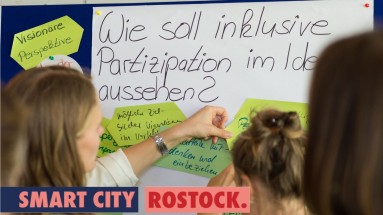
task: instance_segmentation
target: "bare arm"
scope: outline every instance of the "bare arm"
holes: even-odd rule
[[[183,122],[164,131],[159,134],[163,139],[168,149],[170,149],[174,147],[182,141],[189,140],[194,137],[200,138],[209,137],[213,137],[213,142],[216,142],[218,137],[225,138],[231,137],[231,133],[223,129],[226,121],[229,119],[226,111],[223,107],[210,106],[206,106],[187,119]],[[126,156],[127,156],[132,166],[134,172],[138,177],[156,162],[161,157],[161,153],[157,149],[156,144],[153,138],[149,138],[149,139],[123,150]]]

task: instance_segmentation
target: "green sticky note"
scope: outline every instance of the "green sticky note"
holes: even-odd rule
[[[193,138],[192,140],[183,142],[173,148],[169,150],[169,153],[160,159],[155,165],[158,166],[176,170],[210,178],[218,174],[232,162],[230,152],[226,142],[224,139],[219,139],[216,144],[212,144],[212,140],[205,140]]]
[[[250,114],[253,110],[258,111],[267,108],[272,108],[277,109],[283,111],[296,111],[300,118],[303,129],[307,129],[308,125],[308,114],[307,109],[308,107],[306,103],[302,103],[279,101],[271,100],[251,99],[247,99],[241,107],[237,114],[235,116],[233,120],[225,129],[233,133],[233,137],[226,140],[228,144],[230,150],[232,148],[233,144],[237,138],[239,134],[240,134],[250,126]]]
[[[68,55],[77,52],[80,44],[83,32],[83,28],[68,16],[64,16],[54,20],[30,29],[18,33],[14,35],[11,53],[11,57],[25,69],[28,69],[37,66],[41,61],[50,56],[59,54],[64,55]]]
[[[159,132],[160,128],[164,126],[171,127],[181,122],[186,119],[185,115],[183,113],[174,102],[165,102],[161,103],[146,105],[132,106],[116,108],[112,119],[107,128],[108,130],[119,146],[132,145],[140,142]]]
[[[108,154],[116,151],[120,148],[125,148],[129,146],[119,146],[115,141],[107,129],[108,124],[109,126],[110,120],[111,119],[103,118],[102,121],[102,125],[104,129],[104,133],[100,136],[100,144],[99,149],[97,155],[97,157],[102,157]]]
[[[232,148],[234,142],[241,133],[247,129],[250,125],[250,118],[248,113],[247,116],[242,116],[242,115],[238,117],[233,119],[233,120],[225,129],[233,134],[232,138],[228,138],[227,141],[228,146],[231,151],[231,147]]]

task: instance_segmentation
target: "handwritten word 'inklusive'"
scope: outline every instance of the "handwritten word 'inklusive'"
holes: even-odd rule
[[[257,37],[263,35],[269,36],[271,38],[275,35],[288,35],[295,34],[299,36],[310,35],[322,36],[323,35],[330,35],[330,32],[326,31],[326,27],[328,26],[328,21],[323,19],[322,20],[308,21],[300,21],[300,16],[296,15],[293,19],[288,18],[279,22],[270,23],[270,21],[264,18],[266,7],[264,6],[258,18],[255,18],[255,13],[253,9],[247,9],[243,16],[241,23],[237,23],[232,21],[227,21],[224,19],[228,19],[226,15],[222,15],[222,21],[219,21],[216,32],[214,37],[215,39],[236,38],[250,38]]]

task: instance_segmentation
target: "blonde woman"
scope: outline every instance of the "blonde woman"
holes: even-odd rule
[[[102,118],[100,106],[95,89],[90,79],[72,69],[64,67],[53,66],[51,67],[35,68],[21,72],[8,83],[6,89],[19,97],[23,103],[31,109],[31,115],[28,121],[28,145],[27,168],[22,181],[24,186],[135,186],[139,176],[157,160],[161,157],[164,147],[170,149],[185,140],[195,137],[203,137],[216,136],[224,138],[228,138],[231,134],[223,129],[228,116],[224,108],[209,106],[205,107],[183,122],[162,132],[156,138],[150,138],[138,144],[123,150],[118,151],[102,158],[95,159],[100,141],[99,136],[104,132],[101,123]]]

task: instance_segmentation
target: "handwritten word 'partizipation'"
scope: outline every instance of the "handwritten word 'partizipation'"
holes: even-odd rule
[[[203,71],[204,73],[221,72],[225,73],[229,72],[232,63],[230,59],[225,57],[221,58],[215,58],[208,56],[206,51],[203,48],[202,44],[193,55],[182,58],[176,55],[172,55],[167,52],[165,52],[163,57],[155,56],[150,56],[143,47],[140,52],[134,57],[130,59],[119,59],[115,58],[114,50],[112,48],[105,46],[101,48],[97,53],[98,58],[97,62],[100,62],[98,67],[98,76],[100,76],[105,66],[111,75],[134,74],[146,73],[153,74],[165,74],[164,82],[166,82],[166,78],[169,72],[173,70],[184,72],[190,72]]]

